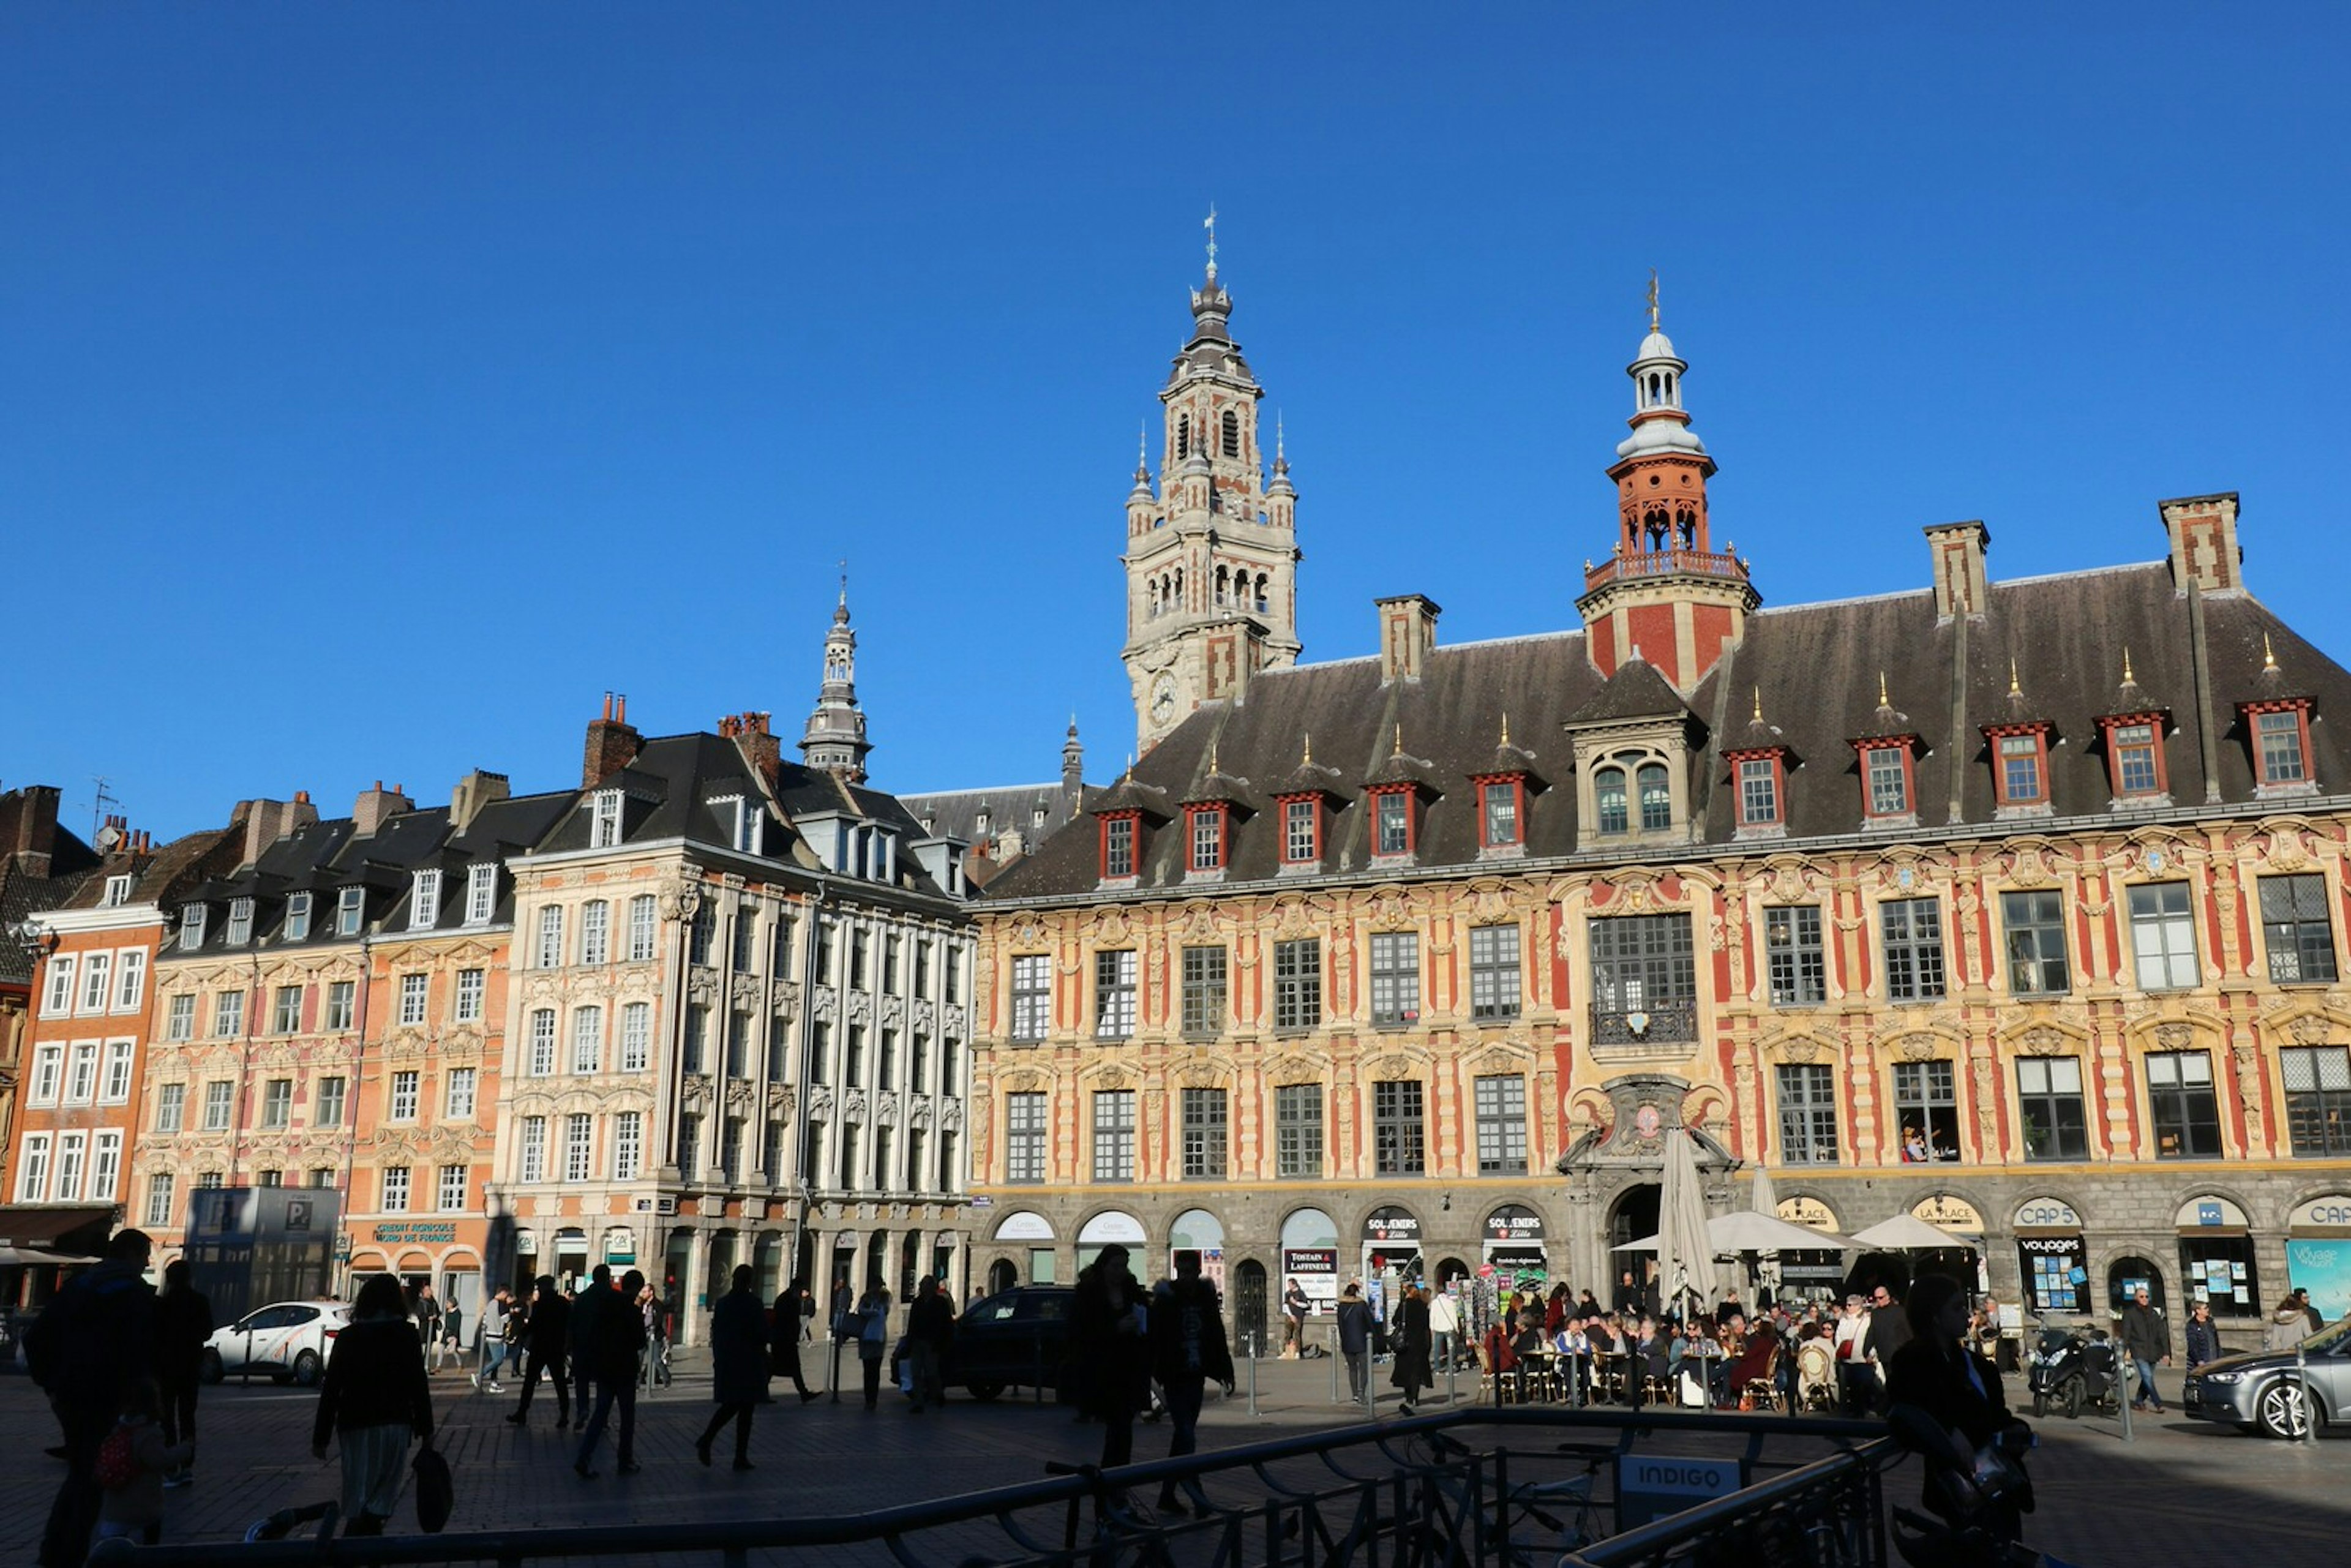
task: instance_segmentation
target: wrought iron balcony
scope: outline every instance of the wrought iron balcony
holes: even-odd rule
[[[1592,1014],[1593,1045],[1646,1045],[1696,1042],[1698,1039],[1697,1007],[1692,1002],[1674,1002],[1625,1010],[1606,1009],[1594,1006]]]

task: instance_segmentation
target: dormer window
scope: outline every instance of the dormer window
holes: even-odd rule
[[[1187,864],[1192,873],[1221,872],[1225,865],[1228,841],[1228,809],[1220,802],[1187,806],[1189,852]]]
[[[413,873],[411,904],[408,925],[410,930],[429,930],[435,925],[443,874],[438,869],[418,870]]]
[[[1628,831],[1628,797],[1626,770],[1621,766],[1610,765],[1598,769],[1593,776],[1596,831],[1604,835],[1622,835]]]
[[[1513,848],[1521,844],[1521,781],[1516,779],[1489,779],[1479,783],[1482,849]]]
[[[1384,856],[1410,854],[1414,846],[1415,828],[1411,791],[1407,787],[1376,790],[1373,794],[1374,830],[1374,854]]]
[[[590,849],[615,848],[621,841],[622,814],[622,798],[619,790],[600,790],[590,797]]]
[[[206,923],[206,906],[199,902],[186,905],[182,911],[178,936],[178,947],[184,952],[197,950],[204,943]]]
[[[1871,819],[1907,818],[1913,814],[1913,767],[1910,748],[1906,740],[1896,739],[1875,743],[1863,743],[1860,747],[1865,790],[1865,814]]]
[[[133,878],[127,874],[119,874],[107,877],[100,907],[118,907],[127,904],[130,899]]]
[[[1321,804],[1318,797],[1285,800],[1281,803],[1283,831],[1282,861],[1285,865],[1303,865],[1319,862],[1321,855]]]
[[[739,852],[755,855],[763,853],[765,812],[758,802],[739,795],[716,798],[711,803],[726,835],[729,847]]]
[[[287,942],[306,941],[310,934],[314,894],[307,891],[298,891],[288,894],[283,936]]]
[[[2163,740],[2165,716],[2159,713],[2110,716],[2100,721],[2104,729],[2111,793],[2116,801],[2162,797],[2168,793]]]
[[[494,915],[496,900],[498,867],[494,863],[475,864],[468,868],[465,921],[467,925],[487,925]]]
[[[364,889],[357,885],[339,889],[336,920],[336,934],[343,937],[360,935],[364,914]]]
[[[1136,876],[1139,831],[1139,813],[1128,812],[1101,818],[1101,876],[1106,880],[1128,880]]]
[[[1736,808],[1735,837],[1777,837],[1784,832],[1786,825],[1786,788],[1787,751],[1782,747],[1729,751],[1725,755],[1732,766]]]
[[[2308,760],[2308,699],[2291,699],[2249,705],[2245,708],[2253,744],[2253,758],[2257,789],[2263,792],[2295,793],[2309,791],[2314,785]]]
[[[989,812],[984,810],[977,813],[975,827],[976,834],[984,837],[989,833],[991,825],[991,817]]]
[[[250,940],[254,910],[254,900],[249,896],[232,899],[225,938],[229,945],[240,946]]]
[[[2044,724],[1987,727],[1984,732],[1992,749],[1996,806],[2002,810],[2047,807],[2051,799],[2048,756],[2050,727]]]

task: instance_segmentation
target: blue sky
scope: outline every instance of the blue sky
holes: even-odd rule
[[[533,789],[574,782],[581,728],[612,687],[651,733],[762,707],[794,737],[814,700],[838,559],[848,559],[876,783],[900,791],[1050,778],[1073,710],[1101,780],[1132,748],[1117,558],[1136,434],[1185,331],[1205,208],[1216,203],[1236,334],[1286,422],[1300,503],[1301,631],[1310,660],[1372,652],[1375,595],[1427,592],[1449,643],[1573,627],[1582,560],[1604,553],[1647,267],[1658,267],[1696,426],[1720,464],[1713,515],[1773,604],[1922,587],[1928,522],[1986,518],[1995,579],[2159,557],[2158,498],[2236,488],[2253,589],[2338,657],[2351,654],[2335,585],[2346,405],[2345,12],[2275,7],[2255,27],[2211,7],[1295,7],[308,5],[108,6],[16,2],[0,11],[0,508],[16,654],[0,691],[0,782],[57,782],[83,829],[96,774],[159,835],[221,821],[235,799],[309,789],[331,814],[379,776],[432,804],[476,765]]]

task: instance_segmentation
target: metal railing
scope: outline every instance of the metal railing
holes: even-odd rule
[[[706,1521],[235,1543],[101,1544],[91,1562],[112,1568],[390,1568],[395,1564],[485,1563],[517,1568],[562,1558],[715,1559],[726,1568],[747,1568],[754,1553],[816,1562],[891,1561],[909,1568],[1077,1568],[1078,1564],[1234,1568],[1635,1568],[1704,1554],[1768,1543],[1771,1562],[1796,1568],[1884,1568],[1880,1475],[1897,1451],[1882,1423],[1711,1413],[1477,1407],[1322,1431],[1104,1471],[1092,1466],[1057,1467],[1041,1481],[852,1514],[765,1521]],[[1615,1530],[1628,1504],[1627,1461],[1682,1459],[1776,1472],[1765,1480],[1628,1531]],[[1189,1496],[1197,1517],[1157,1517],[1138,1500],[1159,1487]],[[1829,1448],[1824,1458],[1765,1459],[1772,1442]]]

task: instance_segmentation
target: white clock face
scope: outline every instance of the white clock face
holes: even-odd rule
[[[1175,712],[1176,695],[1175,683],[1170,675],[1163,674],[1155,681],[1151,699],[1151,711],[1155,719],[1165,723]]]

